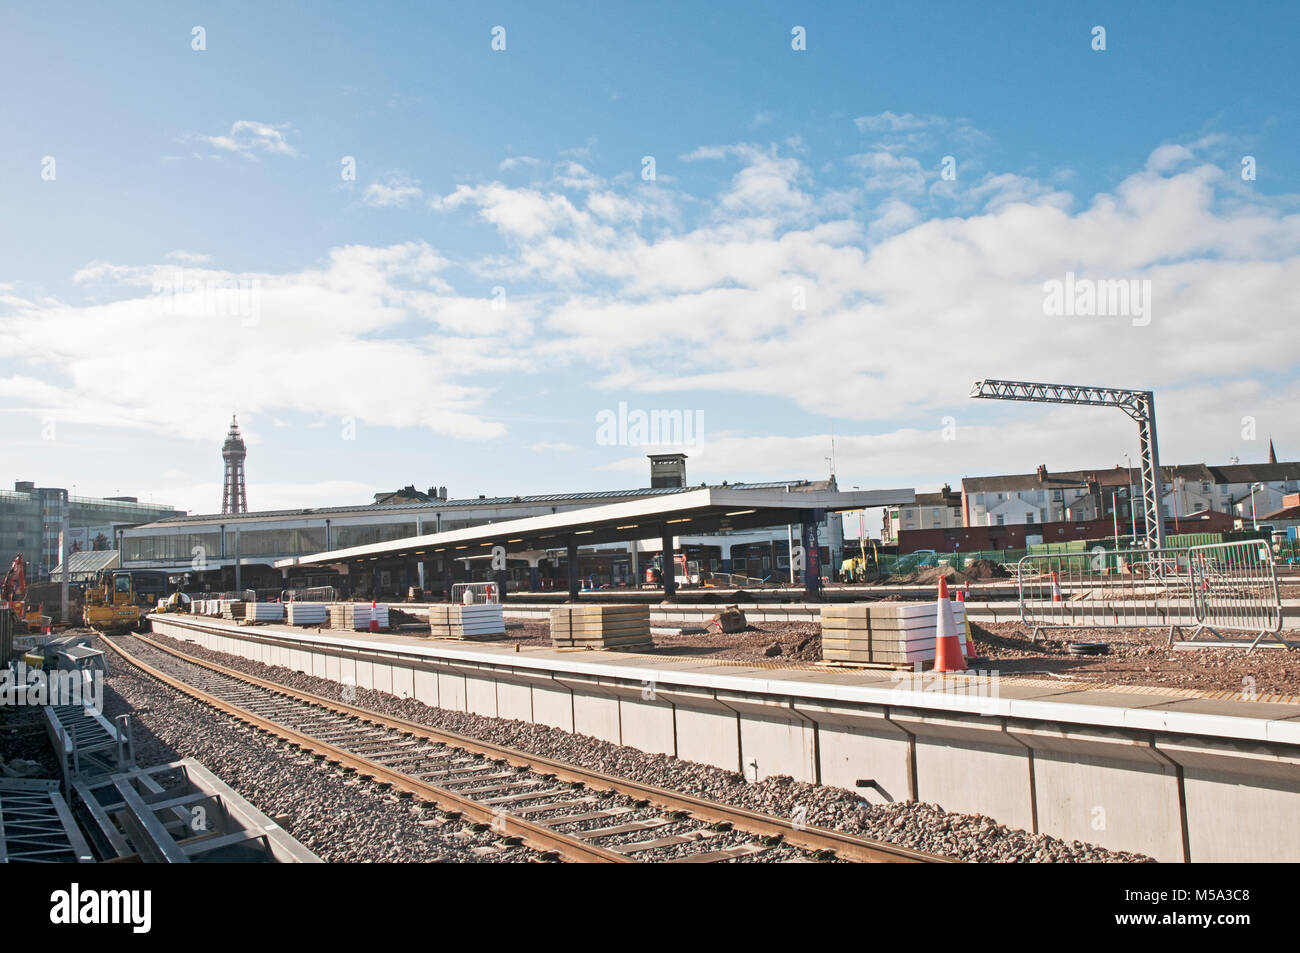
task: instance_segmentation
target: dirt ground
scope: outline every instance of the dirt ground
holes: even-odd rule
[[[1058,678],[1066,683],[1168,687],[1213,692],[1255,693],[1263,701],[1271,695],[1300,695],[1300,650],[1287,651],[1262,647],[1248,655],[1243,649],[1170,650],[1166,647],[1167,631],[1150,629],[1107,630],[1096,632],[1048,633],[1031,645],[1028,631],[1018,623],[971,624],[979,655],[978,668],[997,671],[1004,677]],[[814,623],[761,622],[737,634],[654,635],[654,654],[677,658],[690,657],[773,663],[811,663],[821,659],[820,627]],[[505,641],[528,645],[549,646],[549,624],[531,621],[509,627]],[[1104,641],[1110,645],[1109,656],[1071,657],[1066,646],[1073,640]]]
[[[1031,645],[1029,630],[1018,623],[971,624],[984,669],[996,669],[1004,676],[1054,676],[1065,681],[1121,685],[1156,686],[1216,692],[1256,693],[1262,701],[1269,694],[1300,695],[1300,651],[1261,647],[1247,655],[1244,648],[1172,650],[1167,647],[1167,629],[1125,629],[1050,633]],[[1106,641],[1110,647],[1110,655],[1093,657],[1073,657],[1067,651],[1069,641]]]

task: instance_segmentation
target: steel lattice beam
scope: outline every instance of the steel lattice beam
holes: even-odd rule
[[[969,397],[976,398],[1111,407],[1118,407],[1138,423],[1146,544],[1148,548],[1164,549],[1164,524],[1153,392],[1115,388],[987,379],[974,382]]]

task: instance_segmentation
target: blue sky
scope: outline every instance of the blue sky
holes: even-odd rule
[[[599,444],[595,415],[620,406],[700,414],[704,434],[687,448],[693,480],[823,477],[833,432],[841,484],[930,488],[974,474],[1114,464],[1137,444],[1129,422],[1105,413],[968,402],[969,381],[984,375],[1156,388],[1164,460],[1262,460],[1272,434],[1284,459],[1300,458],[1295,416],[1300,235],[1295,45],[1300,9],[1292,4],[717,4],[475,4],[8,5],[0,15],[0,336],[9,477],[99,493],[135,493],[203,512],[219,505],[219,445],[232,408],[250,436],[249,495],[253,508],[352,502],[404,483],[447,485],[454,496],[643,485],[647,446]],[[1043,285],[1069,272],[1094,281],[1150,282],[1151,320],[1045,315]],[[793,27],[806,29],[806,50],[791,49]],[[491,49],[493,27],[505,27],[505,51]],[[1093,50],[1093,27],[1105,27],[1106,50]]]

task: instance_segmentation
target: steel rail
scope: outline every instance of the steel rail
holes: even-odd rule
[[[416,735],[427,740],[556,776],[560,780],[613,791],[636,800],[644,800],[666,811],[686,811],[699,820],[713,824],[724,823],[761,837],[776,838],[789,845],[811,851],[830,851],[843,860],[872,863],[954,863],[958,860],[824,828],[811,826],[588,769],[442,729],[432,727],[296,689],[183,653],[143,635],[131,635],[160,651],[190,663],[328,710],[375,723],[379,726]],[[625,855],[614,854],[620,860],[628,860]]]
[[[491,824],[498,833],[518,838],[530,847],[545,853],[555,853],[570,861],[613,863],[633,862],[631,858],[566,835],[507,813],[503,814],[454,792],[435,786],[259,715],[215,696],[151,666],[108,639],[104,639],[124,660],[159,681],[214,708],[343,767],[355,770],[360,777],[369,776],[394,788],[436,803],[445,810],[457,811],[477,822]],[[132,635],[156,648],[203,667],[203,661],[186,657],[137,634]],[[294,693],[283,687],[257,680],[261,686],[292,697]],[[205,666],[225,674],[251,680],[245,675],[216,666]]]

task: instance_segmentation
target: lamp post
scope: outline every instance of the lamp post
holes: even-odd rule
[[[1258,525],[1255,496],[1257,490],[1262,489],[1262,484],[1258,483],[1253,483],[1251,487],[1252,521],[1254,530],[1258,530]]]

